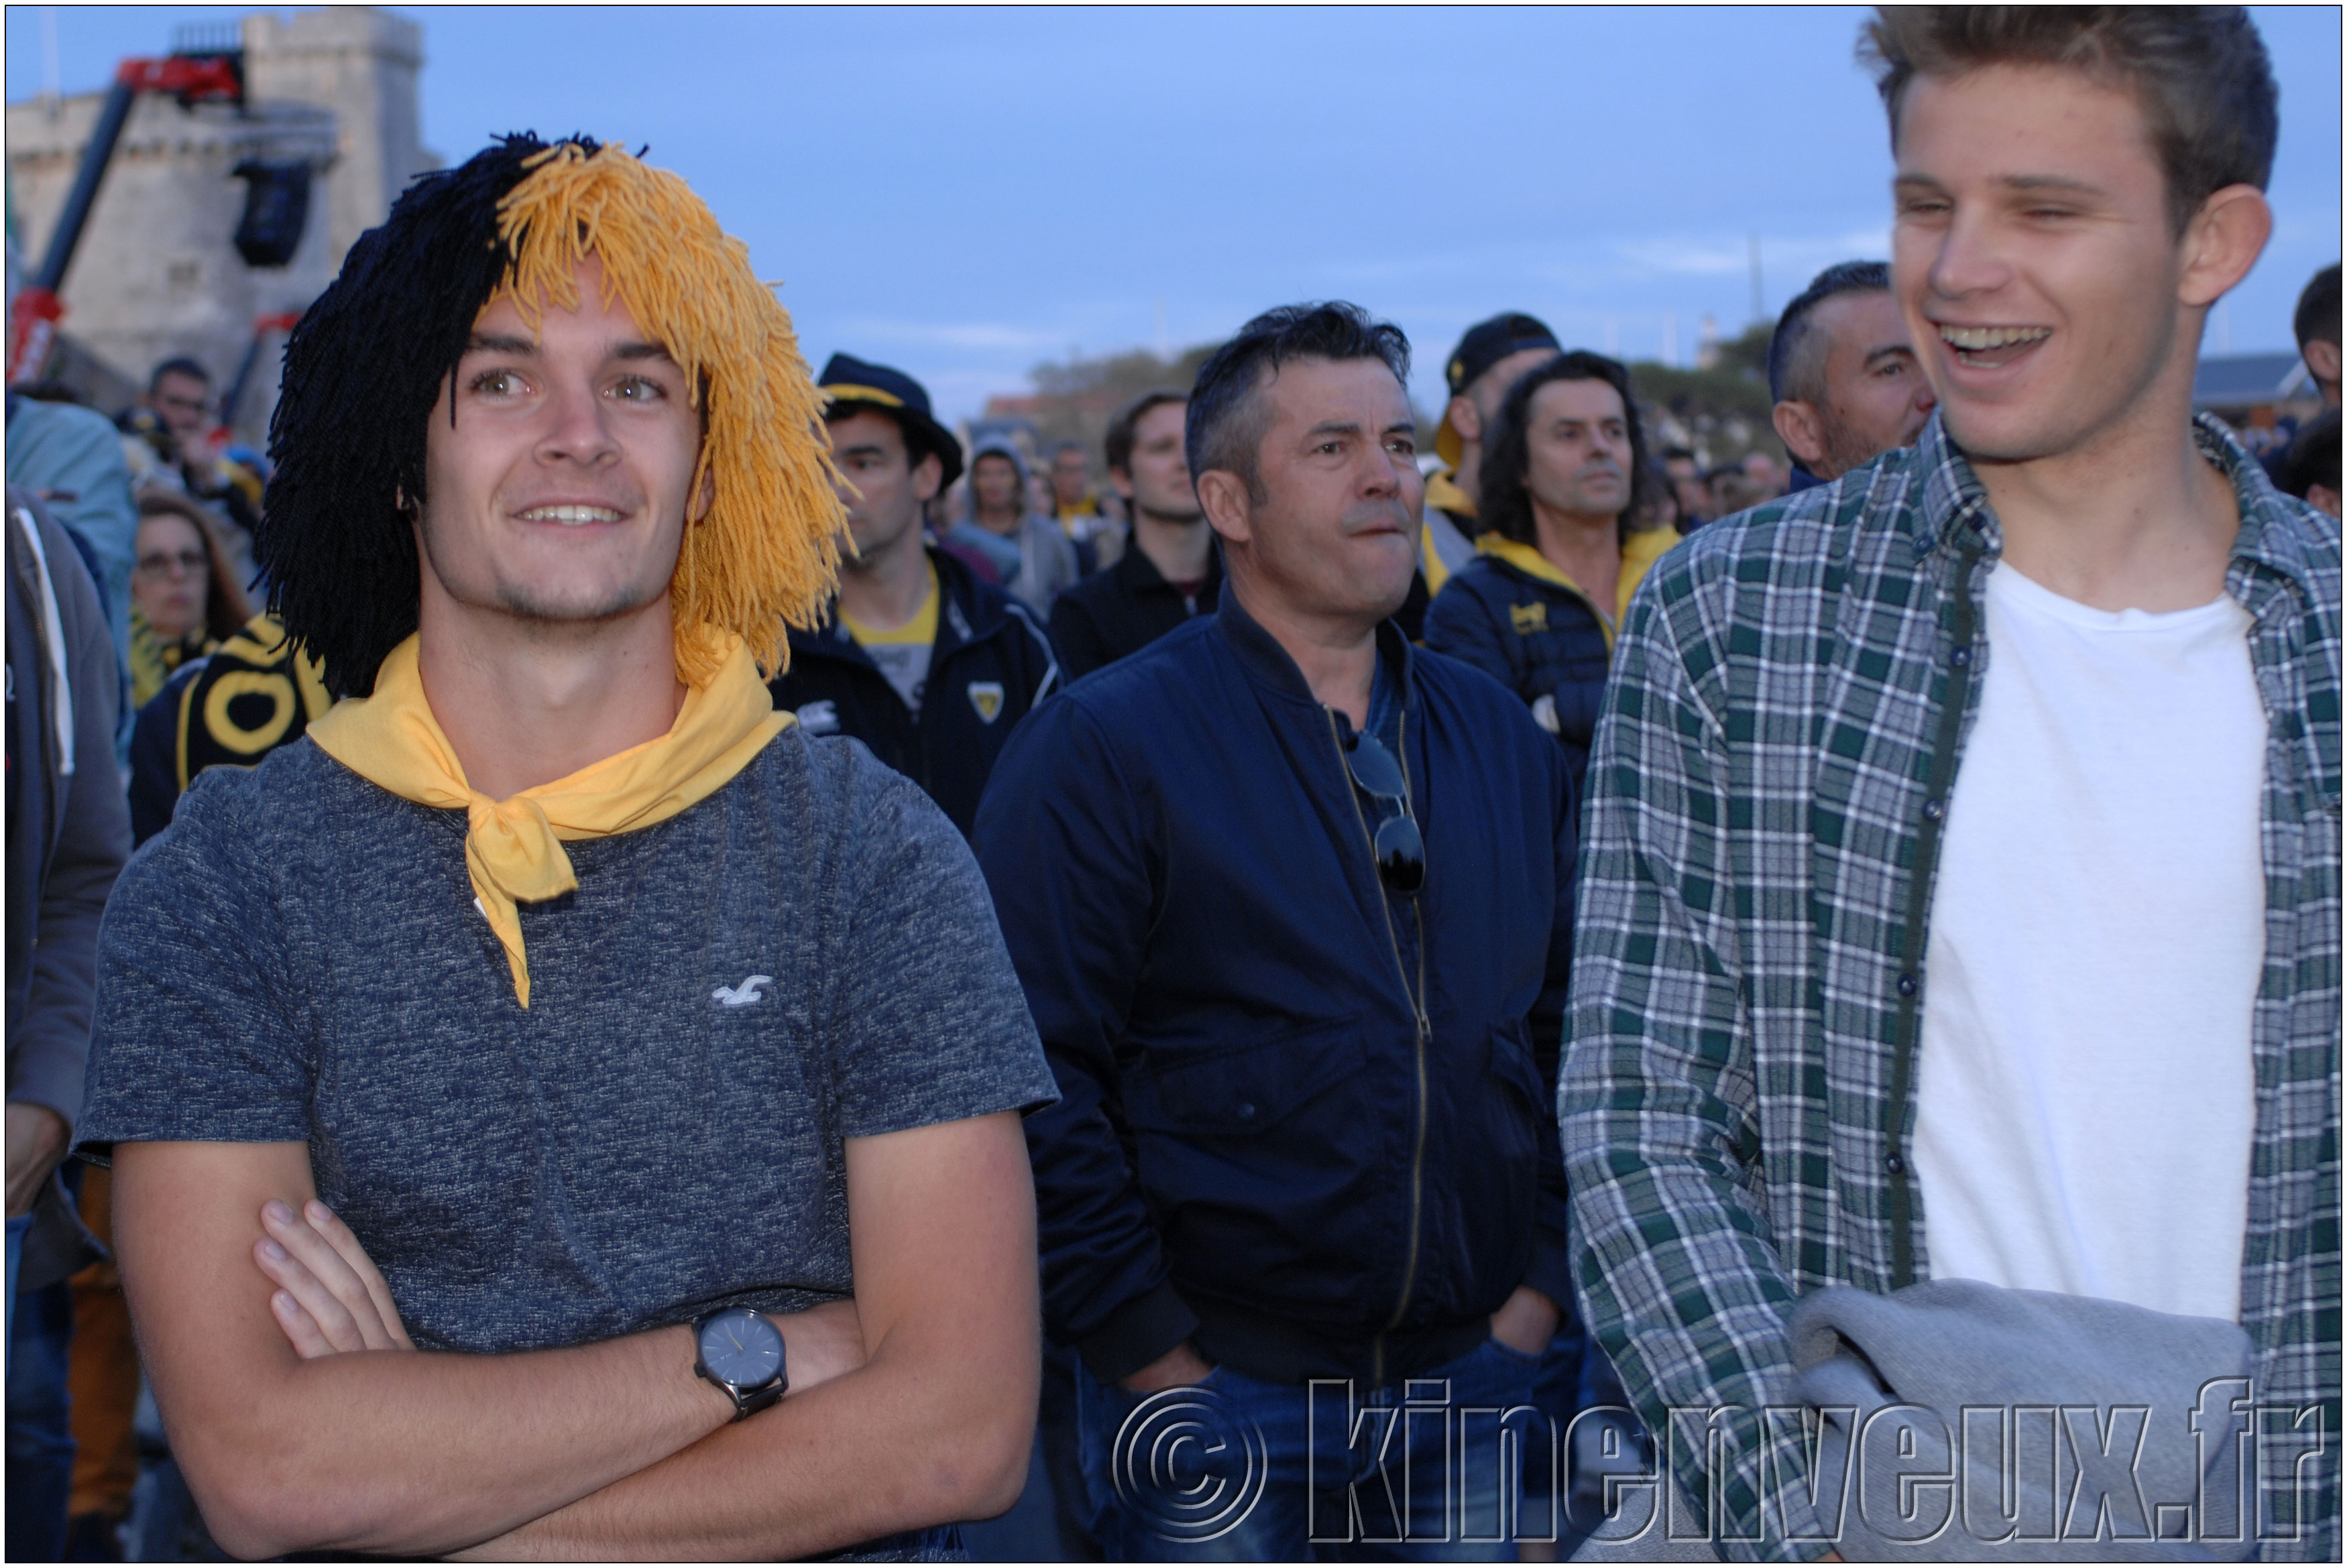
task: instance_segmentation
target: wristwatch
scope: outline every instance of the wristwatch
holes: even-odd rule
[[[735,1307],[706,1315],[694,1321],[698,1357],[693,1372],[716,1387],[734,1402],[737,1421],[780,1401],[788,1389],[784,1340],[780,1331],[762,1312]]]

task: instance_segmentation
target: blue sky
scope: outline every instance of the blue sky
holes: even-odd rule
[[[1760,237],[1765,308],[1773,312],[1824,263],[1886,250],[1889,159],[1879,102],[1852,57],[1857,9],[801,9],[593,7],[400,9],[425,27],[423,114],[427,144],[453,161],[500,129],[581,130],[641,146],[691,179],[782,290],[813,361],[842,348],[921,376],[949,416],[974,412],[988,392],[1020,391],[1037,360],[1217,339],[1262,306],[1306,297],[1345,296],[1403,324],[1419,350],[1414,392],[1439,402],[1440,361],[1465,324],[1503,308],[1532,310],[1572,342],[1642,358],[1661,353],[1670,321],[1684,361],[1706,311],[1731,334],[1750,317],[1749,237]],[[2289,312],[2307,276],[2341,254],[2341,11],[2255,7],[2281,84],[2282,139],[2271,189],[2279,228],[2262,260],[2212,322],[2209,351],[2291,348]],[[97,88],[121,55],[163,53],[178,23],[236,16],[245,7],[7,8],[7,96],[15,101],[44,86],[43,11],[54,10],[57,76],[66,92]]]

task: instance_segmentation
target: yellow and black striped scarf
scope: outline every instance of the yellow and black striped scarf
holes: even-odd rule
[[[281,624],[261,614],[210,653],[203,670],[186,685],[179,696],[174,759],[179,789],[184,791],[194,776],[210,766],[254,766],[272,748],[300,738],[309,722],[323,714],[333,703],[316,659],[297,656]]]
[[[189,660],[210,653],[219,646],[200,625],[178,640],[167,640],[157,631],[136,606],[131,610],[128,654],[132,708],[142,708],[159,692],[179,667]]]

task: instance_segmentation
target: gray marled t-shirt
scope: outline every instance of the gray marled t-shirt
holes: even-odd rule
[[[360,778],[303,740],[252,770],[207,770],[120,881],[105,917],[83,1141],[307,1141],[320,1196],[345,1218],[383,1272],[419,1346],[495,1353],[597,1340],[738,1304],[787,1311],[852,1293],[843,1140],[1050,1102],[1056,1093],[979,871],[959,833],[917,788],[850,740],[813,738],[792,728],[716,794],[665,822],[614,838],[568,843],[579,890],[521,910],[533,1006],[518,1006],[504,953],[474,901],[464,857],[465,813],[417,806]]]

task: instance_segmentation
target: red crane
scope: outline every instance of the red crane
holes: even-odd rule
[[[176,53],[161,58],[129,58],[120,63],[38,270],[10,305],[7,383],[12,386],[39,380],[54,350],[58,324],[67,311],[58,292],[87,224],[103,178],[138,97],[143,93],[169,93],[184,107],[201,102],[245,104],[242,51],[232,49]]]

